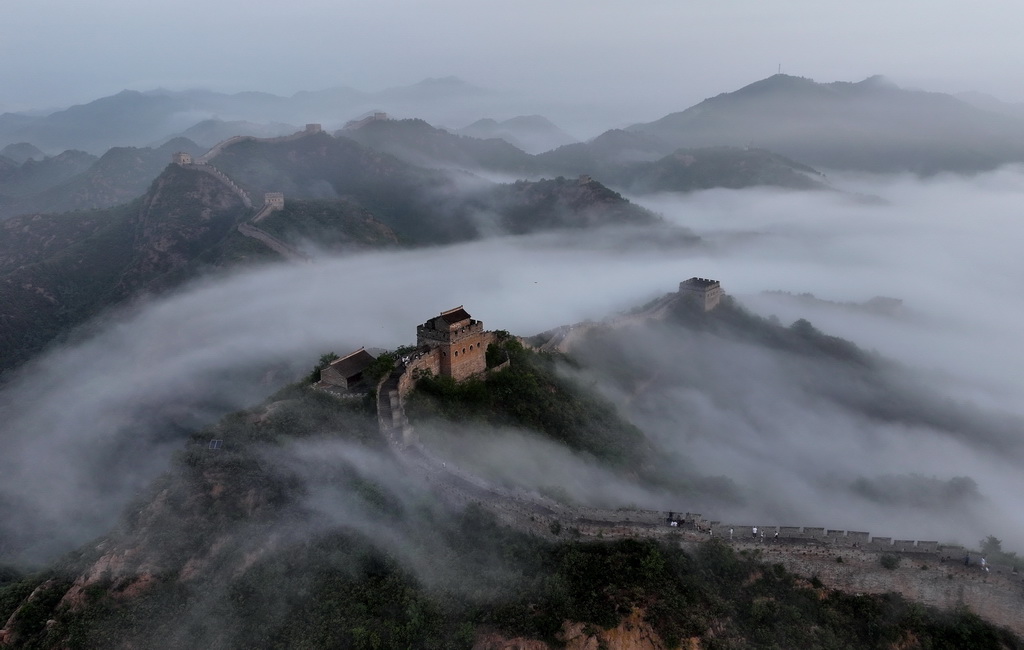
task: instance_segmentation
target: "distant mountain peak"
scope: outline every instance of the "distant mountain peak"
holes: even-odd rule
[[[45,153],[30,143],[26,142],[13,143],[0,150],[0,155],[12,160],[19,164],[31,159],[38,160],[42,160],[46,157]]]
[[[897,84],[887,77],[881,74],[877,74],[868,77],[859,83],[860,86],[869,87],[891,88],[895,89],[900,87]]]
[[[821,168],[930,174],[942,171],[975,171],[991,169],[1008,162],[1024,162],[1024,123],[980,110],[947,94],[904,89],[878,74],[857,82],[819,83],[807,78],[776,74],[729,93],[724,93],[648,124],[634,125],[630,130],[643,132],[677,147],[760,147]]]
[[[456,132],[460,134],[482,139],[495,138],[502,139],[516,147],[533,154],[554,149],[563,145],[573,143],[576,139],[562,130],[544,116],[534,114],[514,117],[500,121],[489,118],[480,119]]]
[[[813,79],[779,73],[749,84],[732,93],[724,93],[727,94],[750,94],[766,92],[788,91],[794,89],[810,88],[819,85]]]
[[[429,91],[434,92],[438,91],[464,93],[483,93],[487,90],[480,86],[473,84],[455,76],[445,76],[443,77],[429,77],[409,86],[392,88],[383,92],[408,91]]]
[[[499,125],[498,121],[492,118],[482,118],[465,127],[465,129],[484,128],[493,128]]]
[[[450,76],[438,77],[429,77],[413,85],[427,86],[425,85],[448,85],[469,86],[473,85],[454,75],[448,75]]]

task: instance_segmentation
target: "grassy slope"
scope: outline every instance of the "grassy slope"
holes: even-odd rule
[[[493,366],[509,358],[510,366],[483,379],[471,379],[458,384],[445,377],[420,379],[409,403],[408,412],[411,418],[438,417],[461,422],[480,422],[495,426],[515,426],[539,432],[573,449],[585,452],[601,460],[620,467],[637,468],[645,461],[645,446],[643,433],[620,417],[612,405],[558,374],[555,356],[530,352],[514,339],[506,338],[502,343],[489,349],[488,356]]]

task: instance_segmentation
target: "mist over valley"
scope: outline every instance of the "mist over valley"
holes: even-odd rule
[[[457,62],[440,42],[398,75],[383,50],[357,68],[325,81],[297,64],[292,88],[268,72],[263,86],[221,55],[234,81],[162,82],[156,71],[123,82],[127,90],[43,95],[14,82],[0,121],[0,647],[537,647],[1021,647],[1024,462],[1023,294],[1024,119],[1009,86],[994,73],[936,79],[891,53],[892,79],[822,57],[813,79],[782,66],[742,77],[723,56],[715,85],[638,50],[620,61],[603,56],[596,36],[626,18],[617,9],[593,8],[587,37],[554,8],[533,54]],[[551,50],[557,24],[592,60],[567,67]],[[686,29],[727,19],[753,44],[763,42],[734,9],[718,8]],[[668,38],[650,8],[631,15],[656,44]],[[542,52],[551,55],[531,85],[510,74]],[[496,50],[509,47],[487,20],[464,43],[491,33]],[[439,9],[457,23],[481,9]],[[351,26],[377,14],[353,6]],[[867,26],[851,18],[845,38]],[[510,26],[524,18],[494,10]],[[565,84],[543,85],[559,69]]]

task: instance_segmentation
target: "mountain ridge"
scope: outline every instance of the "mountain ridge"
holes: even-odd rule
[[[948,171],[968,172],[990,169],[1004,163],[1024,160],[1024,121],[988,113],[944,93],[904,90],[876,76],[860,82],[817,83],[809,79],[775,74],[737,90],[719,94],[685,110],[664,116],[657,121],[632,125],[628,130],[649,134],[675,146],[752,146],[764,148],[817,167],[883,172],[907,171],[926,174]]]

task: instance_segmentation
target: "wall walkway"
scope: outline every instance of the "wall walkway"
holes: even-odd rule
[[[237,228],[238,232],[244,236],[258,240],[279,254],[286,259],[294,261],[309,261],[310,258],[298,250],[283,241],[248,223],[240,223]]]
[[[253,204],[248,194],[230,178],[220,170],[206,163],[197,163],[190,165],[186,165],[185,168],[197,170],[210,174],[219,180],[231,189],[242,201],[246,208],[251,209]]]

